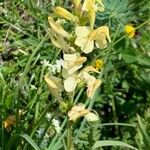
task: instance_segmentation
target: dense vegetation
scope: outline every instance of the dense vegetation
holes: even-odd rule
[[[30,150],[34,149],[39,150],[74,150],[89,150],[93,149],[102,150],[120,150],[127,149],[150,150],[150,35],[150,3],[146,0],[102,0],[96,0],[96,4],[98,8],[93,25],[92,11],[88,11],[88,4],[83,12],[80,12],[81,6],[78,9],[77,4],[80,0],[75,0],[71,1],[67,0],[3,0],[0,4],[0,114],[1,118],[0,135],[0,150]],[[74,50],[81,54],[76,56],[80,58],[75,65],[89,66],[93,67],[91,73],[87,75],[91,80],[93,79],[99,86],[90,93],[87,88],[90,90],[90,83],[85,79],[79,83],[74,91],[68,92],[74,85],[70,82],[68,86],[55,90],[54,86],[59,84],[60,79],[55,81],[56,77],[65,81],[68,79],[59,64],[60,60],[64,59],[64,54],[72,54]],[[98,42],[90,53],[78,45],[75,39],[78,35],[76,29],[77,25],[82,26],[89,26],[97,31],[104,34],[104,38],[99,42],[96,36],[94,40]],[[52,24],[59,18],[58,22],[63,25],[63,28],[70,34],[69,38],[65,35],[63,42],[59,43],[59,34],[54,31]],[[69,112],[80,103],[83,107],[84,113],[75,119],[69,118]],[[79,21],[75,18],[69,19],[63,14],[58,14],[58,10],[53,11],[57,6],[61,6],[78,17]],[[105,32],[100,30],[103,25],[109,29],[109,35]],[[84,69],[78,68],[79,77],[82,78]],[[92,113],[90,118],[86,118],[86,114]],[[69,47],[65,46],[65,41],[69,42]],[[54,18],[54,20],[48,19],[49,16]],[[60,18],[59,15],[63,15],[64,19]],[[61,96],[58,94],[61,90]],[[74,7],[73,2],[76,4]]]

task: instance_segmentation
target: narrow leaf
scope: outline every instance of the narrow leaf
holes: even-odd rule
[[[40,150],[40,149],[34,141],[26,134],[20,134],[19,136],[23,137],[28,143],[30,143],[31,146],[36,150]]]
[[[95,150],[97,148],[107,146],[117,146],[126,147],[131,149],[138,150],[138,149],[124,142],[118,141],[106,140],[102,140],[104,141],[96,141],[92,148],[92,150]]]

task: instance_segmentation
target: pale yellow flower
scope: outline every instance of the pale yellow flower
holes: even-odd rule
[[[65,77],[64,84],[64,89],[68,92],[73,92],[75,89],[77,85],[80,81],[80,80],[76,74],[77,74],[76,71],[81,68],[83,63],[85,62],[87,58],[85,57],[81,57],[79,53],[75,53],[73,54],[64,54],[63,73],[62,71],[63,75],[64,79]]]
[[[67,71],[68,75],[71,75],[83,66],[82,64],[88,59],[85,57],[80,56],[80,54],[78,53],[74,53],[72,54],[64,54],[63,58],[64,56],[64,61],[63,68]]]
[[[72,107],[72,108],[68,113],[69,121],[75,121],[81,117],[84,116],[90,112],[90,110],[86,109],[85,110],[85,105],[83,104],[79,104]]]
[[[61,7],[56,7],[54,10],[55,14],[57,14],[59,16],[71,21],[75,22],[79,22],[78,18],[65,9]]]
[[[101,80],[95,78],[94,76],[90,75],[90,72],[95,72],[99,73],[93,66],[89,66],[84,69],[79,73],[79,78],[80,76],[81,80],[85,82],[87,86],[87,95],[88,97],[92,97],[94,94],[96,90],[101,84],[102,83]]]
[[[77,26],[75,30],[75,32],[77,36],[75,41],[75,45],[79,46],[83,52],[87,54],[88,53],[92,52],[94,48],[94,40],[95,42],[97,47],[100,47],[98,48],[103,49],[107,47],[107,38],[110,43],[111,39],[110,41],[109,31],[109,28],[107,26],[103,26],[98,28],[94,30],[90,30],[89,27],[83,26]]]
[[[65,39],[65,38],[69,38],[69,33],[62,28],[60,24],[60,21],[57,21],[55,22],[52,17],[48,17],[49,23],[51,28],[48,30],[50,31],[49,34],[51,41],[56,47],[62,49],[65,53],[74,52],[75,52],[75,49],[68,44]]]
[[[133,38],[135,34],[136,29],[131,25],[130,24],[125,26],[125,31],[128,35],[129,38]]]
[[[85,109],[85,105],[81,103],[80,103],[77,105],[73,106],[69,112],[68,113],[69,121],[74,121],[74,122],[81,117],[85,116],[86,120],[90,122],[93,122],[99,120],[98,114],[92,112],[88,109]]]

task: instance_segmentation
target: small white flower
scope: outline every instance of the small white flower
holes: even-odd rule
[[[46,113],[46,118],[49,122],[52,116],[51,113]]]
[[[38,137],[42,137],[40,136],[43,134],[44,130],[44,128],[39,128],[39,130],[37,130],[38,136]]]
[[[56,60],[56,64],[55,64],[57,72],[60,73],[62,67],[64,63],[64,60],[62,59],[58,59],[60,60]]]
[[[44,67],[49,67],[50,66],[49,61],[45,60],[43,60],[42,62],[41,60],[41,65],[42,63]]]
[[[56,63],[52,65],[53,64],[49,64],[49,69],[52,73],[57,74],[55,73],[60,73],[61,70],[64,62],[63,59],[58,59],[60,60],[56,60]]]
[[[57,133],[60,133],[61,129],[60,124],[59,126],[59,121],[55,119],[54,120],[53,118],[52,123],[54,126]]]

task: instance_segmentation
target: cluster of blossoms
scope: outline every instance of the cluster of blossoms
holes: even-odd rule
[[[103,26],[96,28],[94,27],[96,14],[97,11],[103,11],[104,7],[101,0],[83,0],[85,1],[77,0],[73,0],[74,8],[73,14],[67,10],[61,7],[54,8],[54,12],[53,17],[49,16],[48,21],[50,26],[49,31],[50,38],[53,45],[62,50],[63,58],[61,59],[61,65],[59,65],[59,74],[57,78],[55,73],[57,69],[54,71],[50,74],[45,75],[44,79],[47,83],[52,96],[54,96],[59,102],[63,101],[62,94],[66,93],[66,97],[69,93],[70,94],[74,95],[78,86],[81,84],[87,87],[86,94],[87,92],[87,97],[91,98],[93,95],[96,89],[100,86],[102,81],[94,76],[94,74],[99,74],[103,64],[103,60],[97,60],[95,66],[91,65],[86,65],[87,60],[87,56],[93,51],[95,47],[98,49],[102,49],[106,48],[108,44],[111,40],[109,34],[109,29],[107,26]],[[69,120],[75,121],[78,118],[85,115],[91,116],[91,111],[85,108],[84,104],[78,104],[71,109],[68,113]],[[71,31],[67,32],[66,28],[71,24]],[[56,68],[60,63],[56,62],[56,66],[53,68]]]

